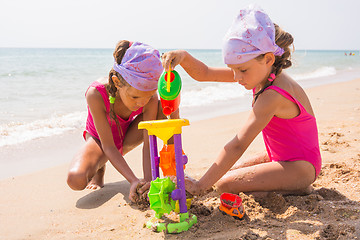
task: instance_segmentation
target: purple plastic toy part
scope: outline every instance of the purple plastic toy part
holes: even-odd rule
[[[179,203],[180,213],[185,213],[187,212],[186,199],[185,184],[184,180],[183,159],[182,149],[181,134],[174,134],[174,139],[175,157],[176,163],[177,183],[177,187],[180,191],[180,196]]]
[[[171,198],[176,201],[177,199],[178,201],[181,197],[181,193],[180,189],[177,189],[173,190],[171,194]]]
[[[156,180],[157,177],[159,177],[159,169],[158,156],[157,143],[157,139],[155,135],[149,135],[149,140],[150,154],[151,164],[152,180]]]
[[[187,164],[188,160],[188,157],[185,155],[183,155],[183,163],[184,165]]]

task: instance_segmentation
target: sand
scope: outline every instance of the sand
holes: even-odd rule
[[[190,212],[197,215],[199,222],[186,232],[174,235],[163,233],[157,233],[143,227],[144,223],[154,216],[154,212],[149,209],[141,210],[135,205],[129,203],[128,197],[129,185],[111,165],[107,166],[104,188],[95,191],[87,190],[76,192],[68,188],[66,181],[68,163],[28,174],[9,178],[0,181],[0,239],[355,239],[360,238],[360,126],[360,78],[356,80],[311,88],[306,90],[310,98],[318,121],[321,152],[323,159],[323,168],[319,177],[313,185],[315,192],[306,196],[284,196],[273,193],[266,199],[260,199],[240,193],[247,216],[240,221],[219,212],[219,194],[215,192],[194,199]],[[183,130],[183,148],[189,159],[185,173],[198,179],[211,164],[222,146],[235,135],[247,118],[246,112],[194,122]],[[38,140],[24,148],[10,148],[0,156],[21,159],[29,165],[63,158],[67,158],[69,162],[82,143],[81,130],[70,133],[67,137],[56,137],[45,140]],[[141,148],[139,147],[125,157],[137,175],[141,177]],[[246,152],[246,156],[265,150],[259,135]]]

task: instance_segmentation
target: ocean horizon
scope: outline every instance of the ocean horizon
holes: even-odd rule
[[[87,112],[84,94],[90,84],[97,79],[107,76],[113,62],[112,49],[102,48],[0,48],[0,88],[2,92],[0,96],[1,103],[0,110],[0,148],[36,139],[62,134],[71,130],[84,128]],[[240,85],[232,83],[200,83],[193,80],[179,65],[176,69],[182,78],[183,84],[181,95],[181,116],[193,121],[249,110],[251,106],[251,91],[247,91]],[[292,59],[293,67],[283,70],[305,88],[355,79],[360,76],[360,54],[358,50],[295,50]],[[217,67],[227,67],[222,61],[221,49],[186,49],[192,55],[210,66]],[[159,49],[160,53],[173,49]],[[356,54],[350,56],[350,52]]]

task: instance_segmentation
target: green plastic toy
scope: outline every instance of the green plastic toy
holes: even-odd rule
[[[158,220],[163,216],[164,212],[168,214],[175,209],[175,201],[171,199],[171,194],[175,187],[175,183],[171,181],[169,177],[163,179],[157,178],[156,180],[152,181],[148,195],[149,196],[150,208],[155,211],[155,216]],[[197,222],[197,217],[194,215],[186,212],[184,213],[180,213],[179,216],[180,221],[177,223],[169,223],[159,222],[154,219],[151,220],[146,223],[146,227],[154,230],[158,232],[165,231],[169,233],[180,233],[189,229],[193,225]]]
[[[180,76],[174,69],[173,71],[163,72],[158,82],[158,90],[160,97],[163,113],[167,116],[168,116],[179,108],[180,100],[180,95],[182,84]]]
[[[180,76],[177,71],[173,70],[168,72],[163,72],[158,82],[158,90],[160,97],[166,100],[173,100],[179,96],[181,90],[182,84]]]
[[[156,218],[161,218],[164,213],[165,213],[169,214],[175,207],[175,201],[171,199],[171,193],[175,188],[175,183],[171,181],[169,177],[163,179],[157,178],[156,180],[152,181],[148,195],[150,204],[150,208],[154,210],[156,214],[155,213]]]

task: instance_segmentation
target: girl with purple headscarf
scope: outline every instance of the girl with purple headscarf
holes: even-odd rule
[[[223,148],[214,163],[198,181],[188,178],[186,180],[186,187],[189,192],[196,195],[208,190],[215,182],[219,192],[229,192],[237,194],[241,192],[264,192],[277,191],[285,193],[310,193],[312,184],[321,170],[321,160],[316,122],[310,102],[303,89],[290,77],[281,71],[291,66],[290,56],[291,52],[289,47],[294,43],[292,36],[275,25],[265,12],[257,6],[250,6],[240,11],[224,39],[223,50],[223,59],[228,68],[215,68],[209,67],[193,57],[187,52],[182,50],[172,51],[163,55],[162,59],[164,68],[173,67],[180,64],[192,78],[198,81],[229,82],[236,82],[249,90],[253,90],[253,106],[247,122],[237,134]],[[261,131],[266,148],[265,152],[248,159],[241,158],[246,149]]]
[[[74,158],[71,164],[67,180],[68,185],[74,190],[91,189],[96,189],[104,185],[104,177],[105,165],[108,160],[130,183],[129,199],[136,202],[140,198],[146,199],[146,195],[151,179],[151,172],[149,146],[149,141],[146,131],[138,130],[137,126],[140,121],[157,119],[158,110],[157,83],[163,69],[158,51],[150,46],[139,42],[131,42],[123,40],[118,43],[114,52],[114,63],[108,77],[92,83],[85,94],[88,107],[88,115],[84,134],[85,144]],[[139,180],[122,156],[143,142],[143,168],[144,180]]]

